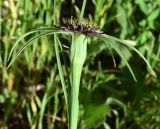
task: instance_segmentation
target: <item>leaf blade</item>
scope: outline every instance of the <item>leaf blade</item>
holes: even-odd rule
[[[98,36],[102,39],[102,40],[107,39],[113,40],[120,44],[121,44],[130,48],[136,52],[144,61],[147,65],[149,69],[150,74],[154,76],[155,77],[157,77],[154,71],[151,66],[142,54],[135,48],[125,41],[112,36],[106,34],[102,34]]]

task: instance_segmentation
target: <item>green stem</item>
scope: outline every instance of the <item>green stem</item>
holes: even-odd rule
[[[43,117],[45,109],[47,104],[48,94],[46,93],[43,98],[41,107],[40,112],[39,120],[38,125],[38,129],[42,129],[43,127]]]
[[[69,129],[77,129],[78,118],[79,106],[79,102],[78,97],[79,93],[79,89],[81,74],[83,65],[85,61],[87,53],[87,40],[85,36],[86,35],[79,34],[75,34],[73,38],[74,38],[71,47],[70,57],[71,63],[71,70],[70,77],[71,83],[70,106],[69,127]]]
[[[82,19],[84,15],[84,12],[86,5],[87,0],[83,0],[83,3],[80,15],[79,19]]]

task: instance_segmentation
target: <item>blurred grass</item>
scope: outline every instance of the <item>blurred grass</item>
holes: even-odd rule
[[[160,0],[154,0],[147,1],[143,0],[137,0],[133,1],[129,0],[118,1],[104,0],[93,0],[87,2],[86,10],[84,16],[94,20],[105,33],[122,38],[134,41],[134,44],[147,59],[155,70],[157,78],[152,77],[147,71],[146,66],[137,55],[122,48],[130,62],[139,83],[134,82],[122,60],[114,53],[118,68],[115,68],[109,51],[104,50],[104,45],[94,45],[100,41],[93,37],[89,39],[88,48],[88,56],[83,73],[83,79],[81,82],[82,86],[80,90],[80,120],[79,129],[105,129],[110,127],[112,129],[159,129],[160,125],[160,113],[159,109],[160,91],[160,60],[160,11]],[[35,1],[27,0],[5,0],[0,2],[1,8],[1,17],[0,21],[1,25],[0,50],[0,128],[19,129],[21,128],[26,129],[30,128],[34,129],[38,127],[38,123],[42,123],[48,129],[54,128],[63,129],[67,128],[67,118],[64,98],[57,69],[54,47],[54,41],[52,36],[44,37],[39,40],[34,41],[33,45],[24,51],[12,65],[10,69],[6,70],[8,55],[13,44],[25,33],[34,28],[42,26],[52,26],[54,21],[53,16],[53,0],[44,1],[34,0]],[[62,17],[76,16],[81,7],[81,1],[66,1],[56,0],[56,22],[60,23]],[[63,40],[66,46],[69,46],[68,41],[66,36],[61,36],[61,40]],[[66,59],[69,51],[65,49]],[[29,36],[23,43],[30,38]]]

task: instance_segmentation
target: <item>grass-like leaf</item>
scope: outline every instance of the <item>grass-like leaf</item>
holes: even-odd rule
[[[64,94],[65,98],[66,105],[67,109],[67,113],[69,113],[69,96],[66,88],[67,88],[65,83],[64,74],[62,68],[60,57],[59,52],[59,48],[58,44],[60,44],[60,43],[56,34],[54,34],[54,41],[55,51],[57,63],[60,77],[61,82]]]
[[[54,32],[55,31],[51,31],[47,32],[44,32],[46,33],[39,34],[33,37],[28,41],[27,41],[23,47],[16,53],[10,62],[7,68],[9,68],[11,65],[16,59],[25,48],[31,44],[33,40],[37,39],[45,35],[53,34]],[[14,45],[12,48],[10,53],[9,56],[8,60],[9,60],[12,54],[14,49],[15,49],[16,45],[18,45],[18,43],[24,38],[21,38],[25,36],[22,36]]]
[[[148,62],[142,54],[135,48],[128,43],[123,40],[119,39],[115,37],[104,34],[97,36],[99,37],[104,41],[107,43],[106,41],[110,40],[114,41],[119,44],[124,45],[132,49],[133,50],[144,60],[148,67],[151,74],[156,77],[156,75],[152,68]],[[114,50],[116,47],[117,51],[116,49],[117,53],[119,51],[118,48],[118,46],[117,48],[115,42],[113,46],[111,42],[110,45],[112,45],[113,48],[114,46]]]
[[[107,46],[111,55],[114,65],[114,67],[118,67],[116,65],[116,63],[113,52],[112,51],[110,45],[106,43]]]
[[[127,60],[124,54],[120,49],[119,47],[114,40],[106,39],[105,38],[104,42],[113,48],[120,56],[124,61],[128,68],[134,80],[137,82],[136,78]]]
[[[8,69],[11,65],[16,59],[23,50],[31,44],[33,40],[37,39],[43,36],[52,35],[55,33],[67,34],[71,34],[71,32],[58,31],[53,30],[49,31],[48,31],[37,35],[33,37],[28,41],[27,41],[23,47],[18,51],[9,63],[7,67]],[[38,31],[38,28],[37,30],[29,32],[24,35],[16,42],[12,48],[10,53],[9,56],[8,61],[10,59],[13,52],[13,51],[18,44],[22,41],[22,39],[29,35]]]
[[[15,48],[22,40],[23,39],[28,36],[34,33],[36,33],[41,31],[50,30],[54,30],[54,31],[56,30],[52,27],[39,27],[41,28],[37,28],[33,30],[26,33],[17,40],[13,46],[9,54],[8,60],[9,62],[9,58],[10,59],[14,49],[15,49]]]

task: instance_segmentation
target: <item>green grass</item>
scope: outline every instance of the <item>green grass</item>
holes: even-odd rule
[[[159,0],[147,2],[141,1],[132,2],[126,0],[121,2],[102,1],[87,1],[84,13],[84,16],[95,20],[99,26],[103,29],[106,34],[134,41],[134,45],[140,52],[134,49],[132,45],[128,44],[124,40],[114,39],[114,37],[107,38],[107,36],[94,37],[87,37],[87,57],[83,66],[79,90],[79,115],[78,128],[85,129],[122,128],[126,129],[143,128],[159,128],[159,97],[160,85],[159,81],[160,55],[160,45],[159,24]],[[70,81],[67,76],[70,71],[69,53],[69,49],[72,42],[70,34],[59,34],[42,36],[48,34],[54,34],[53,28],[47,32],[48,28],[44,31],[43,26],[50,26],[54,23],[59,24],[62,17],[66,17],[75,16],[74,12],[81,9],[82,5],[75,1],[75,5],[68,11],[68,5],[58,0],[54,3],[50,0],[46,2],[37,1],[36,4],[31,1],[9,3],[10,6],[3,2],[1,3],[2,15],[1,29],[0,50],[0,114],[0,127],[3,128],[42,128],[44,127],[49,129],[54,128],[67,128],[68,124],[67,110],[68,108],[65,102],[68,98],[63,94],[65,87],[69,87]],[[16,46],[12,54],[14,63],[7,69],[8,63],[7,59],[13,45]],[[144,64],[147,60],[156,73],[157,79],[152,76],[153,72],[148,72],[151,68]],[[29,35],[23,39],[23,35],[31,30],[35,30],[36,33]],[[41,27],[43,33],[35,29]],[[16,45],[19,38],[22,41]],[[133,79],[133,77],[137,79],[137,84]],[[150,9],[145,10],[149,5]],[[56,8],[52,8],[55,3]],[[115,40],[119,42],[118,44],[114,42]],[[145,55],[146,61],[143,60]],[[129,70],[125,69],[129,66]],[[126,48],[129,46],[131,49]],[[116,69],[114,66],[116,63]]]

